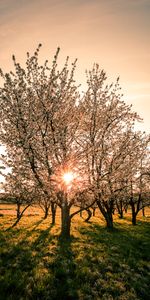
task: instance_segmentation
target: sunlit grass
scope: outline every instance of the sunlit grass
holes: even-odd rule
[[[15,215],[9,213],[15,208],[11,206],[5,206],[5,211],[1,210],[2,214],[0,218],[1,233],[0,246],[1,251],[0,268],[0,299],[12,300],[33,299],[79,300],[118,299],[122,300],[126,299],[130,300],[135,299],[149,299],[150,266],[150,214],[148,209],[146,213],[146,217],[139,216],[137,226],[132,226],[130,213],[126,215],[124,220],[120,220],[117,216],[114,217],[115,223],[115,228],[114,232],[110,232],[105,227],[105,223],[97,210],[96,217],[92,217],[91,222],[87,223],[78,215],[73,219],[71,232],[72,236],[70,241],[64,242],[59,238],[60,228],[60,210],[57,211],[56,225],[52,227],[50,216],[44,221],[42,212],[39,208],[34,209],[35,217],[31,208],[15,228],[7,230],[13,223]]]

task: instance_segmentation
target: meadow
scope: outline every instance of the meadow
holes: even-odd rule
[[[15,217],[15,207],[12,205],[0,204],[0,300],[29,300],[27,299],[45,300],[108,300],[116,299],[121,300],[150,299],[150,210],[146,209],[146,218],[139,214],[137,225],[133,226],[131,223],[131,213],[126,214],[123,220],[119,219],[116,214],[114,218],[114,231],[108,231],[105,227],[105,223],[98,211],[96,211],[96,216],[91,218],[90,222],[86,223],[78,214],[73,220],[72,224],[71,239],[68,241],[61,240],[59,236],[60,230],[60,210],[57,211],[56,225],[51,227],[51,215],[44,221],[42,211],[36,207],[29,209],[16,227],[12,229],[7,229],[13,224]]]

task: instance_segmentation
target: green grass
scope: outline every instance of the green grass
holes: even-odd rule
[[[69,242],[63,242],[59,237],[59,213],[58,211],[56,226],[52,227],[50,224],[50,216],[47,220],[43,220],[41,213],[35,216],[25,216],[17,227],[10,230],[6,230],[12,223],[14,219],[13,215],[5,214],[1,217],[0,246],[1,251],[0,256],[0,300],[22,300],[27,299],[46,300],[94,300],[103,299],[107,300],[114,299],[127,300],[141,299],[150,300],[149,282],[150,284],[150,217],[145,218],[139,217],[137,226],[132,226],[128,216],[125,220],[119,220],[116,216],[115,221],[115,229],[112,233],[106,229],[103,221],[98,214],[93,218],[89,224],[85,223],[78,215],[72,225],[72,236]]]

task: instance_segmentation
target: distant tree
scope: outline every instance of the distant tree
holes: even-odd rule
[[[117,195],[116,196],[115,207],[118,213],[120,219],[123,219],[124,215],[124,212],[127,212],[127,209],[129,205],[128,200],[127,188],[128,190],[127,182],[129,181],[124,181],[126,182],[122,182],[122,186],[123,186],[122,190],[118,191]]]
[[[11,172],[4,175],[5,179],[4,184],[3,182],[3,187],[5,198],[6,199],[11,203],[16,204],[16,215],[17,219],[13,225],[13,228],[19,222],[22,217],[24,213],[31,205],[35,203],[38,196],[37,190],[37,186],[30,170],[23,159],[19,150],[17,151],[19,152],[15,153],[15,156],[12,161],[11,158],[6,155],[2,155],[2,161],[6,168],[11,166]]]
[[[35,187],[29,184],[26,183],[28,182],[23,182],[22,179],[20,181],[20,177],[13,174],[9,174],[8,176],[7,174],[7,182],[4,186],[5,192],[5,199],[8,199],[9,203],[17,204],[16,205],[16,220],[12,226],[13,227],[17,225],[22,217],[25,211],[34,203],[36,196],[36,192]]]
[[[80,217],[84,217],[83,216],[82,214],[84,210],[86,211],[87,215],[86,220],[85,218],[85,222],[87,222],[91,219],[92,215],[92,213],[90,209],[94,210],[93,211],[93,217],[95,212],[96,206],[96,202],[94,201],[93,194],[90,190],[91,189],[84,189],[81,191],[77,192],[75,196],[76,198],[76,200],[75,205],[79,207],[80,207]],[[91,204],[92,202],[92,206]]]
[[[55,192],[51,190],[51,196],[47,197],[47,195],[45,195],[41,189],[38,189],[39,191],[37,199],[37,202],[40,207],[43,210],[44,214],[44,218],[45,220],[48,216],[50,210],[51,208],[52,221],[52,225],[56,224],[55,223],[56,212],[57,206],[57,201],[56,194]],[[50,195],[50,192],[49,193]]]
[[[132,224],[136,226],[136,219],[138,214],[140,210],[144,210],[144,208],[150,205],[150,181],[148,176],[147,175],[146,171],[149,165],[150,152],[149,151],[150,136],[144,134],[138,133],[136,135],[134,151],[133,155],[130,156],[129,161],[129,165],[130,169],[128,178],[129,190],[128,188],[129,196],[129,204],[131,208],[132,214]]]

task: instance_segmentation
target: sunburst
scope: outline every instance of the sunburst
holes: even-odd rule
[[[63,179],[66,185],[68,185],[73,181],[74,177],[74,176],[73,172],[67,172],[63,174]]]

